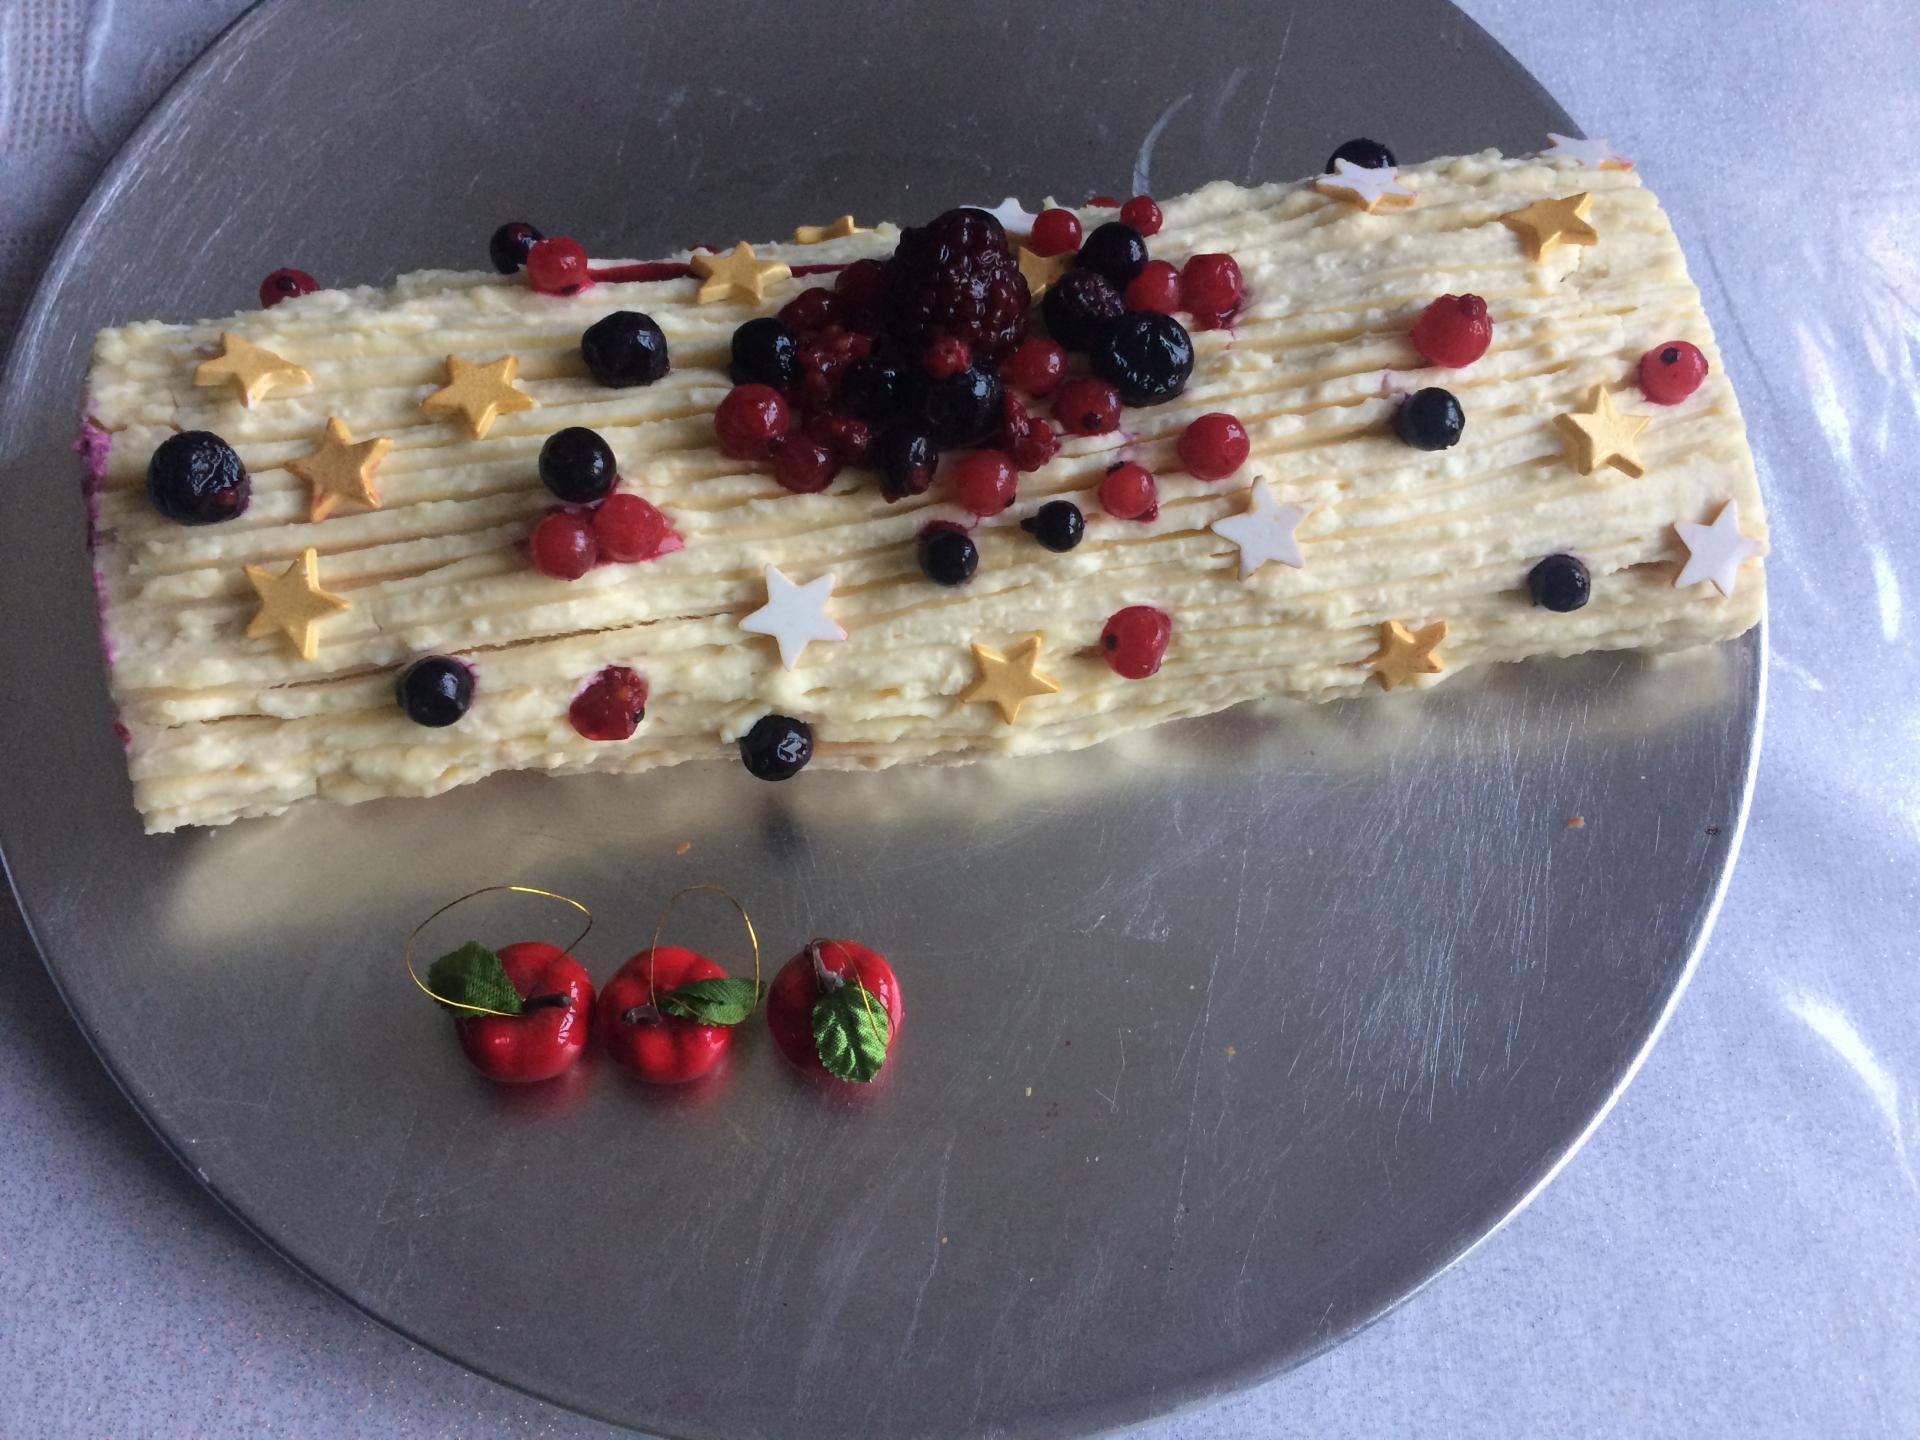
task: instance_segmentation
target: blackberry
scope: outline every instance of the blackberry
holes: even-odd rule
[[[951,448],[979,443],[997,431],[1002,413],[1002,385],[997,374],[976,365],[952,375],[927,381],[919,396],[918,414],[926,430],[937,445]]]
[[[1089,358],[1094,374],[1114,385],[1128,406],[1158,405],[1183,393],[1194,365],[1194,347],[1186,328],[1174,316],[1150,311],[1130,312],[1110,324]]]
[[[1069,351],[1087,351],[1095,345],[1110,323],[1126,313],[1124,301],[1119,290],[1103,275],[1092,269],[1070,270],[1048,289],[1042,303],[1042,313],[1053,339]]]
[[[1104,275],[1118,289],[1123,291],[1147,263],[1148,253],[1144,238],[1136,228],[1115,220],[1099,226],[1088,236],[1078,252],[1075,263],[1077,268],[1090,269]]]
[[[760,317],[746,322],[737,328],[732,337],[730,374],[735,384],[763,384],[784,392],[792,387],[797,377],[797,340],[791,328],[777,317]]]
[[[946,212],[927,225],[904,230],[887,271],[888,293],[887,316],[889,331],[915,355],[933,341],[949,338],[966,341],[975,357],[996,364],[1026,338],[1030,290],[1009,248],[1004,228],[996,218],[980,210],[963,208]]]
[[[581,336],[580,352],[592,376],[604,386],[615,387],[649,385],[665,376],[671,367],[666,338],[655,320],[641,312],[614,311],[589,327]]]

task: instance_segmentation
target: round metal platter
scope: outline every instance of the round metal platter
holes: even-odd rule
[[[350,284],[429,266],[476,267],[495,223],[525,216],[607,253],[650,254],[694,238],[764,237],[844,212],[918,220],[950,204],[1295,177],[1355,133],[1387,137],[1403,157],[1537,145],[1568,119],[1496,45],[1450,5],[1404,1],[1156,7],[523,3],[367,7],[289,0],[250,13],[194,68],[127,146],[77,220],[18,339],[0,409],[6,860],[39,944],[88,1037],[163,1140],[252,1230],[324,1285],[461,1363],[578,1409],[676,1436],[1075,1433],[1195,1402],[1302,1360],[1377,1316],[1488,1234],[1561,1164],[1628,1079],[1690,971],[1731,862],[1756,748],[1763,675],[1758,639],[1677,657],[1604,656],[1500,668],[1384,702],[1249,707],[1066,757],[756,785],[718,763],[632,779],[504,777],[432,802],[389,802],[149,840],[132,810],[98,656],[72,433],[92,333],[103,324],[228,313],[282,263]],[[677,1094],[643,1090],[602,1062],[532,1092],[497,1089],[474,1075],[397,963],[408,927],[452,895],[509,880],[579,895],[599,917],[582,954],[599,979],[647,939],[665,895],[692,881],[724,884],[750,906],[776,964],[813,934],[859,936],[895,959],[909,1011],[888,1070],[871,1090],[805,1084],[754,1028],[718,1078]],[[443,938],[562,935],[563,920],[524,900],[448,923]],[[676,918],[674,937],[744,966],[730,911],[710,902]]]

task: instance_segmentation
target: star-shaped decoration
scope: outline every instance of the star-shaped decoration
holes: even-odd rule
[[[1402,621],[1390,620],[1379,625],[1379,647],[1362,664],[1371,666],[1383,689],[1389,691],[1418,675],[1440,673],[1445,665],[1435,651],[1446,636],[1448,628],[1446,621],[1436,621],[1418,630],[1410,630]]]
[[[381,503],[373,483],[373,474],[393,443],[388,436],[355,443],[346,424],[337,417],[329,417],[320,446],[307,455],[287,462],[287,469],[312,488],[310,520],[316,522],[326,519],[342,501],[364,509],[378,509]]]
[[[1028,282],[1031,300],[1038,301],[1054,283],[1072,267],[1075,259],[1074,251],[1054,256],[1042,257],[1023,245],[1017,248],[1017,262],[1019,270]]]
[[[311,374],[306,370],[228,330],[220,335],[221,355],[199,363],[194,372],[194,383],[201,388],[229,384],[243,405],[250,407],[270,390],[283,385],[311,383]]]
[[[1650,417],[1626,414],[1618,410],[1606,386],[1596,384],[1589,393],[1587,408],[1558,416],[1555,421],[1565,436],[1568,460],[1582,475],[1591,475],[1602,466],[1610,465],[1635,479],[1645,475],[1645,467],[1637,453],[1636,439],[1650,423]]]
[[[844,214],[828,224],[822,225],[797,225],[793,232],[794,244],[810,245],[863,233],[871,233],[868,228],[858,226],[852,214]]]
[[[703,252],[694,254],[689,262],[695,276],[702,281],[696,295],[696,303],[705,304],[729,300],[743,300],[758,304],[764,301],[769,286],[791,278],[791,268],[783,262],[759,260],[747,242],[742,241],[728,254],[719,256]]]
[[[1311,511],[1298,506],[1277,504],[1263,477],[1255,480],[1249,492],[1249,507],[1241,514],[1216,520],[1210,528],[1239,547],[1239,575],[1244,581],[1270,560],[1298,569],[1303,567],[1303,560],[1295,531]]]
[[[1628,170],[1633,169],[1632,162],[1615,150],[1610,141],[1604,138],[1577,139],[1549,132],[1550,147],[1540,153],[1544,158],[1573,160],[1583,165],[1594,168]]]
[[[1674,528],[1689,551],[1689,558],[1675,582],[1676,588],[1684,588],[1704,580],[1711,581],[1724,597],[1734,593],[1740,565],[1761,552],[1761,542],[1745,535],[1739,528],[1737,501],[1729,498],[1710,525],[1677,521]]]
[[[1586,220],[1592,205],[1591,192],[1571,196],[1537,201],[1519,210],[1501,215],[1498,220],[1521,237],[1530,259],[1540,260],[1560,244],[1590,245],[1599,241],[1598,231]]]
[[[1023,236],[1029,234],[1037,217],[1036,212],[1027,211],[1015,197],[1009,196],[996,207],[976,207],[998,219],[1009,236]]]
[[[1036,669],[1044,637],[1036,633],[1028,637],[1005,654],[976,642],[971,647],[979,673],[974,683],[961,697],[966,704],[992,704],[998,707],[1004,724],[1014,724],[1027,700],[1060,691],[1059,683]]]
[[[314,660],[318,650],[317,625],[338,612],[350,608],[350,602],[319,587],[316,551],[310,546],[282,573],[258,565],[245,566],[245,574],[261,601],[260,608],[247,627],[245,634],[251,639],[279,632],[288,636],[303,659]]]
[[[1400,184],[1397,169],[1391,167],[1367,168],[1343,158],[1335,160],[1333,170],[1314,181],[1320,193],[1351,203],[1368,214],[1382,208],[1402,208],[1413,205],[1417,198],[1415,192]]]
[[[775,638],[783,668],[793,670],[810,641],[838,642],[847,640],[846,631],[826,614],[825,607],[831,595],[835,577],[828,573],[804,585],[796,585],[771,563],[765,567],[767,603],[740,622],[744,632]]]
[[[422,399],[421,409],[429,414],[459,414],[473,438],[483,438],[500,414],[529,410],[537,404],[533,398],[514,386],[519,360],[509,354],[482,366],[455,356],[447,356],[448,383]]]

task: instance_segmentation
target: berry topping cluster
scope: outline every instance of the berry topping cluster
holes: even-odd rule
[[[567,427],[546,438],[537,461],[541,481],[562,505],[538,521],[529,538],[530,559],[539,572],[560,580],[576,580],[601,563],[644,563],[681,548],[682,542],[663,512],[639,495],[627,492],[613,493],[619,478],[615,456],[603,436],[585,427]]]

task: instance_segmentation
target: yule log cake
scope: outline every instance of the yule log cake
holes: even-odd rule
[[[99,334],[81,443],[97,488],[93,547],[106,647],[138,808],[154,832],[279,812],[301,800],[434,794],[502,769],[627,771],[735,753],[753,775],[1057,750],[1267,695],[1321,699],[1426,685],[1485,661],[1727,640],[1761,614],[1765,519],[1739,411],[1672,229],[1634,172],[1601,144],[1560,140],[1539,157],[1473,156],[1396,169],[1384,147],[1356,141],[1317,179],[1067,211],[957,210],[919,228],[803,225],[792,243],[707,250],[648,265],[597,265],[571,240],[508,224],[492,240],[496,273],[417,272],[383,288],[320,289],[295,270],[269,276],[261,309],[202,324],[138,323]]]

